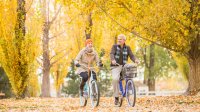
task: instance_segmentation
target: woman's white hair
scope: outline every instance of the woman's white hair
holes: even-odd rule
[[[119,36],[118,34],[118,39],[120,37],[125,40],[126,40],[126,36],[124,34],[120,34]]]

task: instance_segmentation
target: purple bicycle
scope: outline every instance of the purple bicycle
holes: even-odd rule
[[[117,106],[121,107],[122,106],[123,98],[124,97],[126,97],[126,99],[128,103],[129,106],[133,107],[135,106],[136,98],[136,91],[134,83],[132,79],[137,76],[137,65],[134,63],[130,63],[132,64],[127,64],[123,66],[121,76],[123,78],[120,78],[119,85],[120,89],[120,93],[119,102]],[[123,86],[122,82],[123,80],[125,81],[125,85]]]

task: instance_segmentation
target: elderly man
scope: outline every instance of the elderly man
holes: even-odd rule
[[[110,51],[111,67],[112,79],[112,83],[113,87],[115,100],[114,104],[117,105],[118,105],[119,101],[119,82],[120,74],[122,70],[122,67],[123,66],[126,64],[128,60],[128,57],[130,57],[130,59],[134,62],[138,63],[138,62],[132,52],[130,47],[129,46],[125,44],[126,38],[127,37],[123,34],[119,34],[121,35],[118,35],[118,43],[112,46],[111,53]],[[121,66],[115,66],[118,65],[123,65]]]

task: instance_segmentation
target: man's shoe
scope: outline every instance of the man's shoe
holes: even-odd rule
[[[115,97],[115,101],[114,104],[117,105],[118,105],[119,101],[119,97]]]

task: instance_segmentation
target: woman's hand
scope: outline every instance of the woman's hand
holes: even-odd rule
[[[74,65],[77,67],[80,67],[80,64],[78,63]]]

